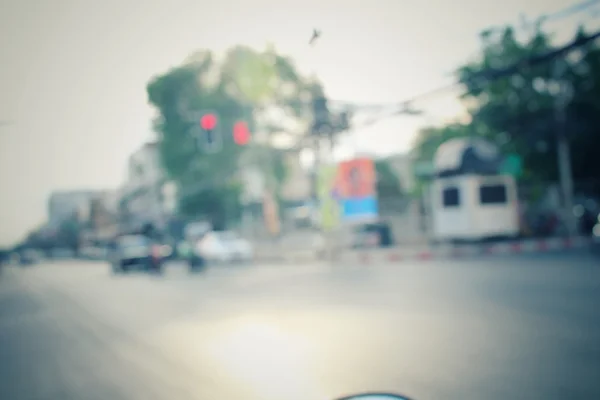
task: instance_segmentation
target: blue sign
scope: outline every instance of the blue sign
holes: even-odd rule
[[[370,197],[347,199],[342,200],[342,214],[344,219],[349,221],[367,219],[373,219],[378,217],[378,203],[376,197],[370,195]]]

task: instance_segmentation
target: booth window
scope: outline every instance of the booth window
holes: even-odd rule
[[[482,185],[479,190],[480,194],[480,204],[503,204],[507,203],[507,190],[506,185],[502,184],[495,185]]]
[[[443,197],[443,206],[446,207],[458,207],[460,203],[459,189],[455,187],[450,187],[443,189],[442,195]]]

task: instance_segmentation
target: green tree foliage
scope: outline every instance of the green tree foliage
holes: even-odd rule
[[[403,211],[403,210],[407,203],[408,197],[402,185],[402,183],[398,175],[392,166],[389,160],[385,159],[375,160],[375,165],[377,180],[376,187],[380,211],[383,214]]]
[[[438,127],[432,126],[423,128],[417,135],[414,143],[413,144],[415,159],[418,162],[432,162],[436,151],[439,146],[446,141],[455,138],[464,137],[470,135],[470,130],[469,126],[463,124],[456,123]]]
[[[557,81],[566,82],[572,89],[572,98],[566,108],[566,131],[572,146],[573,172],[576,180],[597,179],[600,175],[600,159],[597,155],[597,150],[600,146],[600,75],[600,50],[598,45],[592,44],[571,52],[568,57],[561,56],[549,62],[531,66],[521,65],[513,75],[490,80],[489,71],[507,68],[529,58],[555,49],[550,36],[538,26],[534,33],[524,40],[518,40],[513,29],[508,26],[500,35],[482,34],[483,50],[477,59],[458,69],[457,73],[465,88],[463,100],[470,112],[472,121],[467,126],[456,124],[422,130],[418,136],[414,148],[415,157],[420,160],[431,160],[437,146],[447,139],[471,134],[486,138],[498,144],[505,153],[516,153],[522,157],[524,168],[523,179],[531,181],[553,181],[557,180],[555,103],[557,99]],[[580,31],[577,36],[583,37],[586,32]],[[557,74],[558,68],[563,68],[563,73]]]
[[[46,241],[38,228],[37,230],[33,230],[27,234],[23,242],[23,247],[27,247],[45,249],[50,246],[47,239]]]
[[[464,98],[469,106],[472,117],[471,127],[476,135],[485,137],[500,145],[507,152],[515,152],[523,158],[527,177],[545,179],[556,177],[556,165],[554,152],[548,151],[555,142],[553,138],[555,133],[554,102],[554,95],[546,89],[554,77],[555,62],[544,63],[536,66],[519,68],[515,74],[494,80],[479,80],[471,78],[483,71],[506,68],[532,56],[549,52],[553,49],[549,36],[538,26],[534,34],[525,41],[516,40],[514,28],[508,27],[495,40],[483,34],[484,48],[479,59],[459,69],[458,74],[466,87]]]
[[[397,174],[394,170],[389,161],[385,160],[375,160],[375,166],[377,178],[377,192],[380,197],[400,197],[404,195],[404,192],[399,178]]]
[[[276,183],[281,183],[285,176],[284,166],[277,151],[272,150],[272,137],[277,134],[286,133],[301,139],[306,130],[302,125],[310,117],[307,104],[310,99],[314,83],[302,77],[288,58],[280,55],[271,47],[261,52],[239,45],[229,50],[221,61],[209,51],[196,52],[182,65],[154,78],[147,86],[148,100],[156,109],[158,115],[154,123],[158,138],[161,159],[168,178],[176,183],[181,194],[179,210],[190,216],[209,218],[215,226],[222,226],[239,215],[239,202],[241,187],[238,171],[248,167],[247,162],[260,169]],[[222,140],[222,149],[214,154],[197,147],[194,134],[200,110],[214,110],[219,118],[219,130]],[[240,148],[233,142],[232,133],[233,124],[239,120],[246,120],[253,135],[252,144]]]

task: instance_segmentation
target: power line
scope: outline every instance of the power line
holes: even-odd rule
[[[458,81],[414,96],[398,103],[383,105],[359,105],[355,103],[345,102],[341,102],[338,107],[347,106],[354,110],[361,110],[380,111],[395,108],[395,110],[391,111],[385,115],[373,118],[358,126],[354,125],[353,128],[362,128],[373,125],[380,120],[400,115],[416,115],[415,110],[409,106],[417,101],[432,97],[466,85],[483,85],[499,79],[513,75],[524,68],[528,68],[549,62],[558,57],[565,55],[578,48],[593,42],[600,37],[600,31],[591,35],[576,38],[570,43],[564,46],[542,54],[533,55],[516,62],[506,68],[496,69],[489,68],[472,75],[464,81]],[[300,144],[295,147],[302,147]]]
[[[513,64],[508,67],[500,69],[487,69],[473,75],[463,81],[458,81],[411,97],[401,102],[384,104],[359,104],[355,102],[329,100],[328,104],[335,108],[340,108],[351,112],[360,111],[381,111],[387,109],[396,108],[386,115],[372,120],[362,126],[368,126],[383,118],[401,115],[415,115],[415,110],[410,109],[410,105],[419,100],[437,96],[448,91],[465,85],[486,84],[492,81],[513,75],[525,67],[531,67],[548,62],[600,38],[600,31],[590,36],[577,38],[567,45],[543,54],[530,56]],[[595,5],[600,4],[600,0],[589,0],[574,5],[555,13],[541,17],[550,20],[555,20],[565,18],[585,10]],[[182,197],[187,197],[215,186],[216,181],[222,184],[227,178],[223,176],[194,185],[189,186],[178,195]]]
[[[402,114],[402,110],[407,106],[417,101],[432,97],[464,85],[483,85],[493,81],[513,75],[524,68],[529,68],[549,62],[558,57],[565,55],[578,48],[584,46],[593,42],[600,37],[600,31],[590,35],[577,38],[567,45],[545,53],[531,56],[521,60],[505,68],[497,69],[487,69],[479,72],[462,81],[458,81],[453,83],[409,98],[396,104],[397,110],[384,117],[390,117]],[[366,126],[373,124],[371,120]]]
[[[600,5],[600,0],[585,0],[557,11],[537,18],[537,20],[556,21],[564,19],[587,10],[597,5]],[[398,107],[398,103],[382,103],[362,104],[355,102],[345,101],[329,100],[328,103],[333,105],[333,107],[345,109],[351,111],[380,111],[386,108]],[[436,96],[453,88],[459,84],[453,83],[429,91],[414,97],[420,99],[426,97]],[[491,27],[490,31],[503,31],[506,26]],[[404,107],[408,103],[399,103]],[[525,29],[522,25],[519,29]],[[394,113],[391,116],[398,114]]]
[[[573,15],[587,10],[592,7],[600,4],[600,0],[588,0],[573,5],[566,8],[557,12],[541,17],[549,21],[554,21],[569,17]]]

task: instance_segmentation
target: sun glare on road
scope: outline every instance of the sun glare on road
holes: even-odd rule
[[[315,387],[316,383],[310,373],[312,369],[309,360],[314,359],[313,354],[315,348],[307,338],[286,330],[274,321],[269,321],[263,318],[244,317],[232,321],[220,329],[219,336],[211,339],[208,350],[210,354],[218,363],[219,370],[243,384],[247,385],[249,390],[260,394],[261,398],[286,399],[324,399],[322,392]]]

